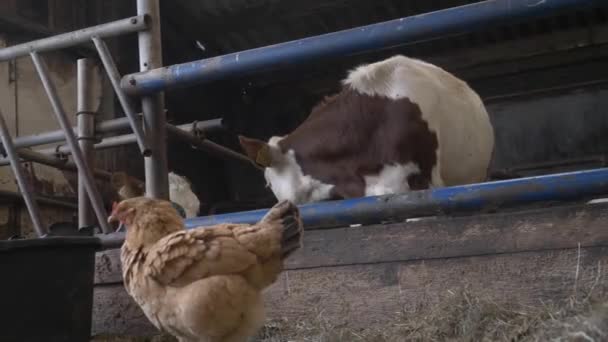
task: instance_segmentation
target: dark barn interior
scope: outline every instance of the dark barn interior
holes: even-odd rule
[[[606,7],[550,15],[533,21],[513,22],[495,27],[475,28],[474,32],[430,41],[421,41],[354,56],[336,58],[320,63],[313,61],[300,68],[265,71],[235,79],[166,92],[168,119],[176,124],[222,117],[225,129],[208,135],[211,140],[239,151],[236,135],[241,133],[261,139],[288,133],[302,121],[316,102],[335,91],[348,70],[361,63],[374,61],[398,53],[431,61],[469,82],[488,105],[497,134],[497,148],[493,165],[494,175],[498,178],[552,172],[564,165],[577,169],[603,165],[608,142],[601,133],[607,128],[608,118],[602,109],[605,99],[607,19]],[[178,0],[161,3],[164,65],[169,65],[225,54],[471,3],[476,1],[330,1],[326,0],[295,3],[277,0],[259,1],[211,1]],[[201,201],[201,215],[266,207],[274,200],[259,171],[237,161],[222,159],[203,152],[179,146],[180,142],[171,141],[169,147],[170,168],[191,179]],[[120,18],[135,12],[135,3],[122,1],[16,1],[15,13],[7,13],[2,22],[2,26],[20,34],[8,36],[16,42]],[[137,61],[136,38],[130,37],[112,41],[111,47],[123,74],[135,70]],[[119,167],[142,179],[144,165],[136,158],[128,158]],[[120,106],[114,106],[116,116],[121,116]],[[125,153],[137,153],[133,147],[127,147]],[[86,54],[87,50],[79,49],[76,54]]]
[[[167,93],[169,117],[177,123],[222,117],[227,130],[209,138],[239,151],[236,134],[244,134],[263,139],[288,133],[304,120],[316,102],[338,90],[340,82],[348,70],[361,63],[374,61],[398,53],[432,61],[469,82],[488,104],[497,135],[497,147],[493,169],[498,176],[513,176],[514,168],[542,167],[542,170],[520,170],[522,174],[555,172],[554,165],[530,165],[548,162],[575,162],[574,168],[593,167],[603,163],[608,144],[604,132],[608,124],[606,113],[602,110],[605,99],[607,20],[606,8],[590,11],[563,13],[534,21],[480,29],[473,33],[431,41],[415,42],[404,46],[307,65],[296,70],[285,69],[197,87]],[[313,1],[295,5],[286,1],[232,2],[208,2],[180,0],[171,4],[163,3],[164,60],[167,65],[270,45],[282,42],[466,4],[474,1]],[[197,151],[182,152],[183,148],[169,147],[176,152],[171,158],[171,165],[194,181],[203,203],[202,213],[234,211],[267,206],[273,200],[259,171],[237,162],[217,160]],[[198,163],[179,169],[185,160]],[[197,40],[205,47],[204,52],[197,46]]]
[[[605,97],[607,24],[608,14],[605,8],[557,13],[532,21],[511,22],[493,27],[474,28],[474,32],[428,41],[420,41],[363,54],[310,63],[302,67],[264,71],[234,79],[166,92],[168,120],[176,124],[222,117],[224,130],[208,134],[209,139],[238,151],[237,133],[262,138],[288,133],[304,120],[315,102],[336,91],[347,71],[361,63],[374,61],[398,53],[431,61],[469,82],[488,105],[497,134],[497,148],[493,165],[494,175],[498,178],[511,177],[531,173],[548,173],[564,163],[575,168],[592,167],[603,163],[608,142],[602,134],[608,119],[601,109]],[[257,1],[213,1],[178,0],[161,3],[161,10],[164,65],[170,65],[249,49],[476,2],[456,0],[416,1],[349,1],[317,0],[298,3],[277,0]],[[191,179],[201,200],[201,215],[265,207],[274,200],[259,171],[237,161],[223,159],[179,145],[171,140],[169,147],[170,168]],[[135,3],[127,1],[30,0],[4,2],[0,24],[12,44],[125,17],[135,12]],[[136,37],[130,36],[109,42],[122,74],[137,68]],[[98,153],[107,170],[120,169],[143,179],[143,165],[136,157],[116,162],[119,155],[137,153],[130,145],[117,155],[115,151]],[[123,116],[115,99],[107,110],[106,117]],[[69,50],[77,56],[94,54],[90,47]]]

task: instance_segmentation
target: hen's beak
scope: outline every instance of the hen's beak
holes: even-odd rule
[[[119,222],[119,225],[115,232],[118,232],[123,231],[125,227],[124,223],[119,221],[118,217],[117,217],[114,215],[110,215],[107,220],[108,223]]]

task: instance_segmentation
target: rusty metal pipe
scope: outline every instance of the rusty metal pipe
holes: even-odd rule
[[[201,139],[190,133],[178,127],[168,124],[167,129],[170,134],[179,139],[190,144],[195,147],[210,153],[216,156],[236,160],[247,163],[252,166],[257,167],[248,157],[242,154],[208,140]]]
[[[53,167],[61,170],[75,172],[79,171],[76,164],[66,159],[61,159],[48,154],[44,154],[34,151],[26,149],[21,149],[16,151],[20,157],[24,161],[29,161]],[[93,169],[93,173],[95,177],[100,179],[107,180],[111,180],[111,173],[107,171],[98,169]]]

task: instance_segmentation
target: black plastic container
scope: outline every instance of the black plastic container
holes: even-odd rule
[[[49,237],[49,238],[0,241],[0,342],[73,341],[82,342],[90,340],[95,258],[95,253],[100,247],[100,241],[94,237]]]

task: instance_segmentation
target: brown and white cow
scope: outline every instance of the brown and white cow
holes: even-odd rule
[[[494,132],[487,112],[479,96],[464,82],[441,68],[422,61],[398,55],[379,62],[361,66],[351,71],[343,82],[343,89],[337,94],[329,97],[314,107],[310,115],[297,129],[283,137],[273,137],[267,142],[240,136],[240,142],[247,155],[264,169],[265,178],[278,200],[288,199],[298,204],[334,199],[402,193],[407,191],[480,182],[485,181],[494,146]]]

